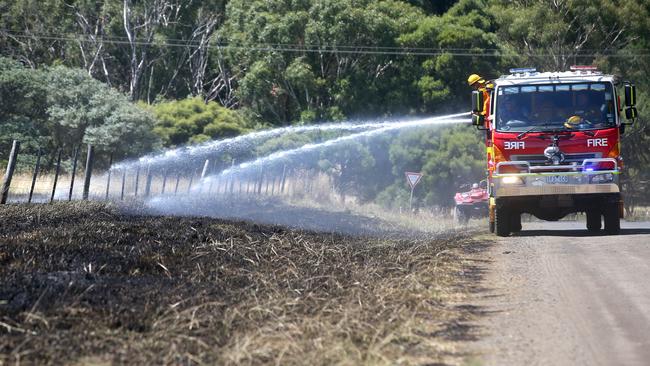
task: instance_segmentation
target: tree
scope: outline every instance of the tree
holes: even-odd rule
[[[33,70],[7,59],[0,58],[0,91],[2,99],[0,103],[0,116],[3,122],[0,126],[0,147],[4,153],[14,138],[22,141],[23,150],[27,155],[34,154],[38,148],[43,149],[51,163],[59,148],[69,153],[77,146],[83,143],[93,144],[100,151],[113,152],[120,156],[134,156],[157,149],[160,140],[153,133],[154,117],[148,112],[129,102],[125,96],[104,84],[92,78],[83,69],[72,69],[62,66]],[[98,156],[100,165],[108,156]]]
[[[342,203],[345,203],[346,195],[354,195],[362,201],[367,201],[371,196],[373,192],[366,185],[371,184],[375,169],[375,160],[370,151],[366,143],[355,141],[349,141],[321,152],[321,158],[318,163],[320,169],[327,173],[332,179],[334,188],[339,195]]]
[[[235,136],[249,131],[255,126],[251,123],[246,121],[236,112],[220,106],[215,102],[206,103],[198,97],[175,101],[161,102],[150,107],[157,120],[154,131],[162,139],[164,147],[174,147],[187,144],[198,143],[213,139],[217,139]]]
[[[437,0],[433,1],[429,0],[407,0],[407,2],[421,8],[428,14],[442,15],[450,9],[454,4],[458,2],[458,0]]]
[[[520,0],[514,1],[498,0],[493,2],[490,12],[500,26],[498,31],[499,37],[506,45],[508,52],[521,56],[520,62],[528,66],[533,66],[550,71],[563,71],[573,64],[590,64],[600,55],[610,55],[636,40],[641,35],[633,31],[635,25],[647,22],[648,8],[641,2],[622,2],[614,0],[597,0],[593,1],[577,0],[556,1],[536,0]]]
[[[40,145],[49,144],[48,131],[45,123],[47,119],[46,104],[47,93],[42,72],[26,69],[19,63],[13,60],[0,57],[0,165],[6,161],[14,139],[21,141],[23,151],[36,151]]]
[[[294,121],[320,121],[361,116],[412,112],[415,94],[407,81],[411,76],[406,68],[400,64],[401,56],[383,52],[376,47],[397,47],[396,40],[401,33],[412,28],[424,14],[416,8],[400,1],[331,1],[306,1],[291,3],[280,1],[252,1],[234,0],[229,2],[227,9],[227,20],[218,35],[233,47],[227,53],[227,59],[235,72],[240,75],[238,93],[242,106],[249,106],[263,119],[275,124],[284,124]],[[276,49],[271,51],[260,49],[269,47]]]
[[[414,31],[400,36],[400,42],[403,46],[425,48],[434,50],[441,49],[440,53],[421,62],[417,71],[418,78],[413,84],[414,88],[419,91],[421,101],[429,112],[442,111],[458,111],[458,105],[467,105],[468,86],[465,81],[470,73],[478,73],[488,78],[499,74],[502,62],[502,58],[489,55],[500,48],[500,43],[496,35],[497,23],[493,15],[488,12],[487,4],[481,0],[461,0],[442,16],[430,16],[420,22]]]
[[[54,146],[61,148],[71,147],[80,143],[91,143],[101,149],[114,150],[120,155],[135,155],[150,151],[158,146],[158,139],[152,132],[154,119],[152,115],[132,104],[121,94],[104,84],[93,79],[79,69],[71,69],[61,66],[56,66],[47,70],[46,82],[49,87],[48,94],[48,122]]]
[[[485,178],[484,147],[480,140],[480,134],[466,126],[433,128],[427,130],[405,131],[390,145],[390,160],[392,164],[393,174],[396,179],[391,187],[386,190],[392,197],[382,194],[381,200],[388,205],[394,204],[396,199],[404,200],[405,195],[397,193],[405,190],[404,171],[411,171],[422,172],[423,176],[417,190],[415,198],[425,204],[447,207],[453,204],[453,196],[460,185],[475,182]],[[403,205],[406,203],[397,201]]]

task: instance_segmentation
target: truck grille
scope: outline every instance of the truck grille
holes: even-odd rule
[[[585,159],[601,158],[603,154],[599,153],[581,153],[579,154],[565,154],[565,160],[561,165],[569,165],[573,163],[582,164]],[[543,155],[530,154],[530,155],[511,155],[511,161],[528,161],[531,166],[540,165],[546,165],[548,159]]]

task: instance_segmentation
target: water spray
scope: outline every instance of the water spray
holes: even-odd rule
[[[115,165],[111,168],[122,170],[122,189],[128,168],[136,170],[135,178],[130,184],[136,196],[140,169],[144,168],[146,172],[146,181],[150,181],[152,176],[158,181],[162,181],[162,191],[159,186],[155,195],[148,188],[141,194],[145,200],[143,209],[155,214],[194,215],[240,219],[310,228],[313,224],[305,221],[310,215],[304,215],[300,205],[292,208],[280,196],[293,197],[316,197],[316,193],[312,194],[313,183],[319,178],[315,175],[304,176],[303,172],[296,171],[292,164],[316,163],[309,158],[319,159],[322,155],[313,153],[354,141],[364,142],[379,135],[401,130],[441,125],[469,123],[469,112],[429,118],[395,121],[294,126],[266,130],[198,145],[170,150],[157,155],[143,157],[138,160]],[[250,157],[250,152],[267,139],[290,134],[311,131],[343,131],[344,135],[324,136],[298,147],[273,152],[263,156],[245,161],[235,154],[242,152],[243,156]],[[336,212],[332,212],[330,222],[318,220],[317,230],[343,231]],[[167,177],[172,169],[176,169],[176,183],[173,193],[165,193],[164,189]],[[320,189],[319,194],[331,194],[334,182],[328,180]],[[225,155],[233,158],[230,166],[220,172]],[[182,176],[186,177],[180,194],[186,194],[181,200],[177,195],[179,182]],[[358,232],[360,228],[347,228],[347,232]]]
[[[311,151],[328,147],[348,141],[363,138],[375,136],[386,132],[403,129],[418,127],[456,123],[463,123],[470,122],[468,119],[459,117],[470,115],[466,112],[457,114],[439,117],[435,117],[398,123],[392,123],[367,131],[353,134],[336,138],[319,143],[310,143],[294,149],[276,152],[264,157],[248,162],[243,163],[231,168],[226,169],[212,177],[219,178],[231,174],[235,174],[263,166],[267,164],[289,158],[304,153]]]
[[[111,167],[112,170],[122,170],[131,168],[138,165],[147,165],[149,166],[180,161],[184,159],[195,157],[207,154],[213,154],[236,149],[242,149],[260,140],[266,139],[290,133],[299,133],[315,131],[323,132],[326,131],[353,131],[373,129],[394,125],[400,122],[394,122],[385,121],[381,122],[351,123],[349,122],[343,123],[331,123],[319,125],[295,126],[290,126],[254,132],[230,138],[208,142],[203,144],[172,149],[156,155],[147,155],[135,160],[127,161],[116,164]]]

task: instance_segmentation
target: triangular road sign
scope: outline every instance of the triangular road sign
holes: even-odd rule
[[[408,184],[410,185],[412,189],[418,184],[421,179],[422,175],[422,173],[409,172],[405,172]]]

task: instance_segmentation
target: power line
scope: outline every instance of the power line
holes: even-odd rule
[[[283,43],[257,43],[256,47],[279,47],[298,48],[302,49],[306,48],[327,49],[345,49],[366,50],[364,49],[379,50],[418,51],[440,51],[449,52],[453,51],[466,52],[476,51],[476,48],[442,48],[420,47],[365,45],[325,44],[315,44],[303,43],[299,44]],[[93,40],[88,39],[88,35],[82,34],[68,35],[40,33],[14,32],[6,29],[0,29],[0,34],[4,33],[18,37],[39,38],[43,39],[48,38],[52,38],[61,39],[61,38],[93,42]],[[187,46],[192,45],[200,46],[203,42],[191,39],[166,38],[164,42],[151,42],[137,41],[140,43],[146,43],[154,45]],[[129,42],[127,36],[103,36],[99,38],[103,41]],[[591,52],[598,55],[605,53],[610,53],[622,50],[608,50],[588,48],[581,48],[579,52]],[[498,52],[504,51],[500,48],[482,48],[481,52],[489,51]],[[641,51],[646,53],[634,55],[646,55],[650,54],[650,49],[636,49],[635,52]],[[226,43],[221,43],[217,42],[215,46],[223,48],[230,46]],[[249,46],[243,46],[231,45],[231,47],[251,47]],[[547,54],[537,54],[544,57]]]
[[[514,57],[518,56],[533,57],[554,57],[561,56],[561,54],[544,53],[521,53],[499,49],[485,49],[479,50],[467,48],[436,48],[376,46],[352,45],[320,45],[298,44],[270,43],[244,46],[217,42],[202,45],[197,41],[189,40],[169,39],[153,42],[136,40],[132,42],[128,41],[126,37],[104,37],[94,40],[82,35],[75,36],[34,34],[10,32],[0,29],[1,34],[7,37],[23,39],[33,39],[59,41],[66,42],[101,43],[119,45],[128,45],[162,47],[202,47],[210,49],[233,50],[268,52],[326,53],[333,54],[359,54],[405,56],[433,56],[448,55],[464,57]],[[636,50],[640,51],[649,51],[645,53],[635,53],[618,50],[620,52],[585,49],[581,51],[590,53],[578,53],[564,56],[577,57],[594,57],[605,56],[621,58],[632,57],[650,57],[650,50]]]
[[[324,53],[367,54],[390,55],[399,55],[434,56],[451,53],[458,56],[486,56],[491,55],[483,51],[478,52],[467,49],[463,52],[457,52],[464,49],[442,49],[399,47],[365,46],[338,45],[334,46],[330,45],[319,45],[265,44],[261,44],[249,46],[244,46],[221,43],[213,43],[203,46],[204,48],[217,49],[250,50],[251,51]],[[51,40],[68,42],[103,43],[121,45],[154,46],[161,47],[187,47],[192,46],[197,47],[202,46],[195,41],[171,41],[171,40],[151,42],[147,41],[135,41],[131,42],[122,37],[107,37],[94,40],[85,37],[24,34],[19,33],[3,32],[4,35],[16,38],[29,39]],[[500,56],[495,53],[494,56]]]

